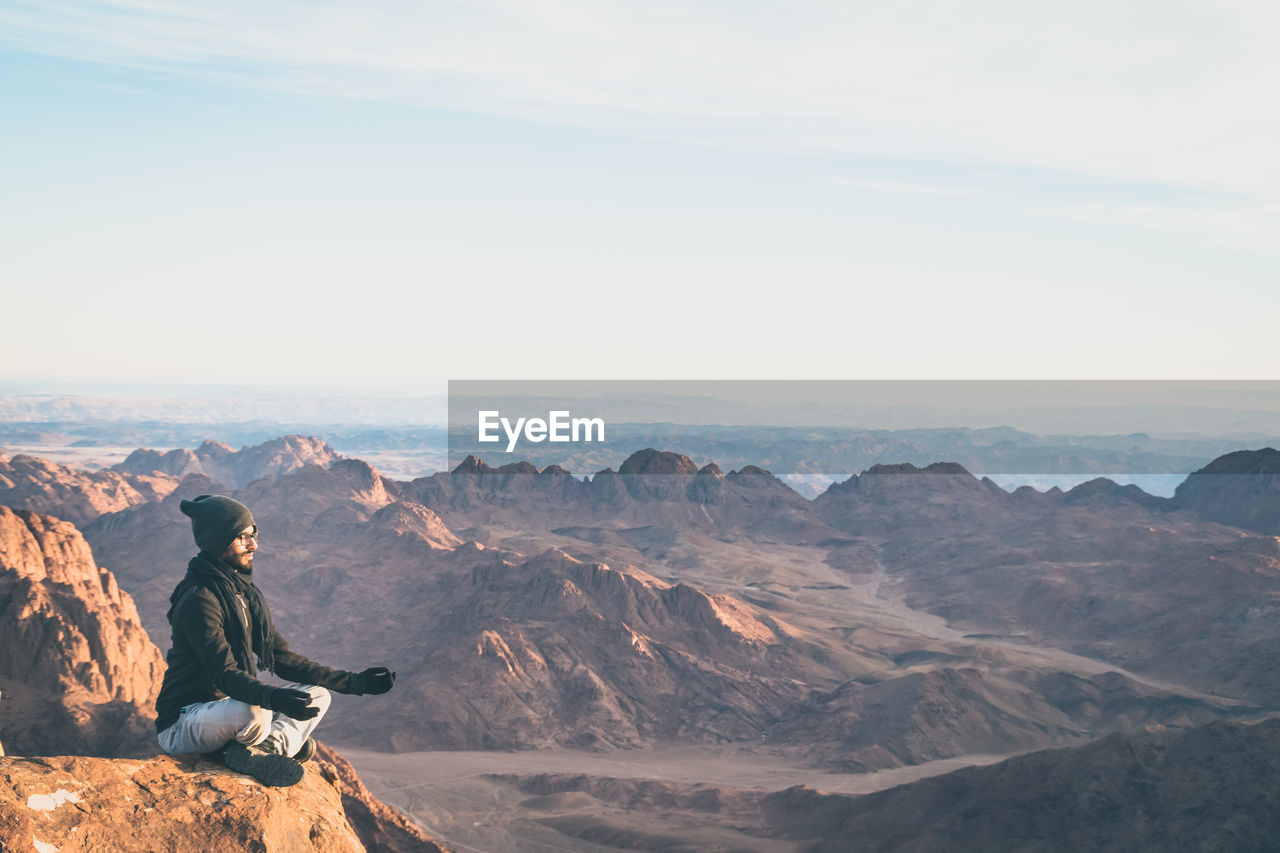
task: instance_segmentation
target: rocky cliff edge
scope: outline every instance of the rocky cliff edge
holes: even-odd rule
[[[319,759],[309,764],[304,781],[290,788],[270,788],[198,756],[158,756],[144,760],[77,757],[0,757],[0,850],[64,853],[149,850],[183,853],[187,851],[236,850],[275,853],[384,851],[388,853],[436,853],[443,850],[415,826],[369,795],[348,764],[334,753],[326,752],[331,760]]]

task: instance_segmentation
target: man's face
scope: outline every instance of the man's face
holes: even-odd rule
[[[236,539],[232,540],[226,551],[222,556],[222,560],[240,571],[252,568],[253,558],[258,546],[257,527],[252,525],[245,528]]]

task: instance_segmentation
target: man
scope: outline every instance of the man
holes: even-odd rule
[[[226,766],[274,787],[296,784],[305,773],[302,763],[312,757],[316,746],[310,736],[330,704],[329,690],[350,694],[382,694],[392,688],[396,674],[383,667],[372,667],[359,673],[328,669],[291,650],[274,626],[267,605],[252,578],[252,566],[260,535],[249,509],[237,501],[221,495],[203,495],[181,502],[180,510],[191,519],[193,536],[199,549],[170,598],[171,607],[167,615],[172,628],[172,646],[166,658],[168,666],[156,704],[159,746],[168,754],[223,752]],[[257,679],[258,671],[271,672],[292,683],[276,688]]]

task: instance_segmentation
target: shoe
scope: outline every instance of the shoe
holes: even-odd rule
[[[300,763],[304,763],[312,759],[316,753],[317,749],[316,743],[313,738],[308,737],[302,747],[291,757],[296,761]]]
[[[268,751],[273,744],[265,744],[269,749],[263,749],[262,745],[247,747],[233,740],[224,750],[224,761],[228,769],[251,776],[263,784],[274,787],[287,787],[299,783],[306,774],[302,764],[292,758]]]
[[[285,756],[285,746],[279,734],[272,734],[255,746],[262,751]],[[309,736],[300,749],[290,757],[300,763],[304,763],[312,759],[317,751],[316,741]]]

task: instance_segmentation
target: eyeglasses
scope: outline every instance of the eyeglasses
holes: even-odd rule
[[[256,543],[260,541],[261,532],[255,531],[253,532],[245,532],[236,537],[236,541],[246,546],[252,541]]]

